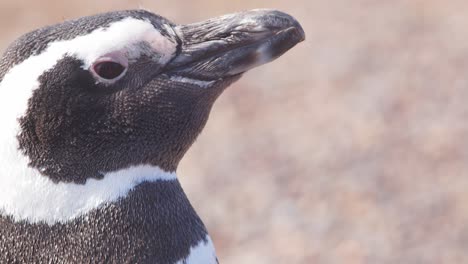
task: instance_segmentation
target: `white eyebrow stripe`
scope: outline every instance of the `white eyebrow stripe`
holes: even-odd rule
[[[171,80],[184,83],[194,84],[200,87],[205,88],[206,88],[212,85],[215,81],[207,81],[199,80],[181,76],[175,75],[173,75],[169,77]]]
[[[162,35],[149,21],[129,17],[122,20],[112,23],[108,28],[98,29],[87,35],[77,37],[68,41],[52,43],[49,48],[53,49],[55,45],[67,45],[68,53],[74,55],[78,58],[84,60],[84,68],[88,68],[99,57],[110,51],[120,50],[126,47],[128,54],[130,60],[140,57],[143,51],[139,47],[134,45],[143,41],[147,42],[154,51],[160,56],[159,61],[162,64],[167,63],[177,51],[177,43]],[[93,43],[100,43],[100,45],[93,45]]]

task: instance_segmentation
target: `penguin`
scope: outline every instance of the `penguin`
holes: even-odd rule
[[[229,14],[197,23],[178,25],[156,14],[143,10],[117,11],[84,17],[37,29],[20,37],[5,50],[0,62],[0,263],[15,263],[218,263],[213,243],[206,228],[189,201],[177,179],[176,170],[181,159],[203,129],[213,104],[220,94],[246,71],[275,59],[306,38],[303,29],[292,16],[278,11],[261,9]]]

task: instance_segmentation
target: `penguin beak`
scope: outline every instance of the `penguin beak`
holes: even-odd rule
[[[179,53],[167,66],[170,73],[199,80],[216,80],[226,77],[238,75],[255,67],[269,62],[280,56],[300,42],[305,40],[305,34],[300,24],[290,15],[274,10],[262,10],[249,11],[227,15],[192,24],[175,26],[174,29],[180,40]]]

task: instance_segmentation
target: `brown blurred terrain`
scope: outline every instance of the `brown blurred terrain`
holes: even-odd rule
[[[69,1],[16,1],[2,0],[0,4],[0,47],[3,51],[13,39],[25,32],[44,25],[103,11],[144,7],[179,23],[194,22],[218,15],[241,10],[266,7],[278,9],[290,13],[301,22],[306,32],[307,40],[276,61],[252,71],[225,92],[216,104],[204,132],[183,160],[178,172],[181,182],[213,237],[221,263],[468,263],[468,137],[468,72],[468,1],[406,0],[382,1],[372,0],[228,1]]]

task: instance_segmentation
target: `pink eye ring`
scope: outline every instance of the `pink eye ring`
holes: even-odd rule
[[[113,52],[106,55],[96,60],[91,66],[91,70],[94,76],[101,82],[107,83],[111,83],[115,82],[124,76],[127,70],[128,66],[128,61],[126,57],[120,52]]]

